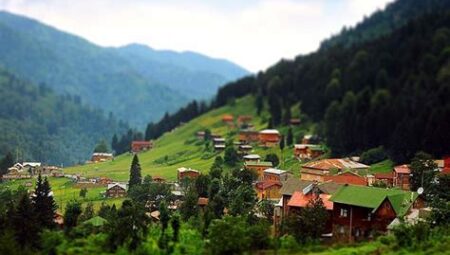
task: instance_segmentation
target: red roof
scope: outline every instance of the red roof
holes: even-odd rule
[[[374,175],[376,179],[393,179],[393,174],[391,173],[375,173],[375,175]]]
[[[306,195],[299,191],[295,191],[292,196],[288,203],[288,206],[293,207],[306,207],[311,199],[313,199],[315,195],[313,195],[309,193]],[[328,199],[332,196],[328,194],[320,194],[319,196],[322,200],[326,209],[329,210],[333,210],[333,203]]]
[[[150,141],[134,141],[133,140],[132,145],[150,145]]]
[[[345,158],[343,159],[338,159],[334,158],[336,159],[324,159],[316,161],[312,161],[307,163],[302,166],[302,168],[305,168],[321,170],[342,169],[340,170],[347,169],[367,169],[370,167],[368,166]]]
[[[342,173],[331,176],[324,176],[324,181],[330,181],[341,184],[346,184],[359,185],[366,186],[367,184],[367,180],[363,177],[355,173],[347,171]]]
[[[411,172],[409,166],[407,165],[400,165],[395,167],[394,166],[394,170],[396,173],[405,174],[409,174]]]
[[[257,189],[261,190],[265,190],[271,187],[276,185],[277,186],[281,187],[283,185],[279,182],[275,181],[263,181],[256,183],[256,185],[255,185]]]

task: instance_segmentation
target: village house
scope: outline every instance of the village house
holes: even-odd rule
[[[113,183],[113,180],[107,177],[99,177],[101,178],[97,178],[97,183],[103,185],[107,185]]]
[[[353,161],[349,159],[325,159],[321,160],[309,162],[303,165],[301,169],[301,179],[304,180],[323,182],[325,181],[324,177],[335,173],[339,173],[348,170],[358,173],[366,172],[369,168],[369,166]]]
[[[177,169],[177,176],[178,182],[180,182],[184,179],[187,178],[192,179],[196,179],[200,174],[200,172],[196,170],[188,168],[182,167]]]
[[[251,145],[247,145],[245,144],[243,145],[239,145],[238,150],[241,155],[243,154],[243,155],[247,154],[252,151],[253,147]]]
[[[251,143],[258,142],[259,140],[259,133],[258,131],[250,130],[243,130],[239,131],[239,141],[246,144]]]
[[[268,181],[262,180],[264,181],[260,181],[255,184],[255,189],[257,194],[258,200],[264,200],[262,199],[271,200],[279,200],[281,197],[280,190],[282,186],[282,183],[278,181]]]
[[[349,185],[344,185],[329,199],[334,203],[333,212],[333,239],[341,241],[352,241],[370,238],[377,232],[385,232],[388,226],[394,219],[403,217],[415,208],[420,208],[424,207],[424,200],[420,198],[416,192],[409,192],[401,190]]]
[[[261,181],[263,180],[264,176],[264,170],[265,170],[272,167],[272,162],[258,161],[249,161],[244,163],[244,167],[245,169],[254,171],[258,176],[258,180]]]
[[[252,120],[252,116],[248,115],[241,115],[239,116],[238,117],[238,124],[240,125],[244,125],[249,124]]]
[[[445,158],[444,156],[444,166],[442,170],[441,169],[441,174],[450,174],[450,156],[446,156]]]
[[[310,144],[310,140],[312,139],[313,135],[309,134],[305,135],[304,135],[302,139],[302,144]]]
[[[393,187],[393,173],[391,172],[387,173],[375,173],[374,175],[375,179],[375,183],[379,184],[383,183],[387,186],[385,187]]]
[[[296,191],[300,191],[307,187],[309,185],[313,183],[312,181],[307,181],[298,179],[297,177],[291,176],[284,182],[282,187],[280,190],[281,198],[278,206],[280,210],[278,215],[280,220],[287,214],[288,209],[287,205],[290,199],[294,193]]]
[[[111,153],[93,153],[91,158],[91,162],[97,163],[98,162],[103,162],[108,161],[113,159],[113,154]]]
[[[153,142],[151,141],[132,141],[131,148],[132,152],[134,153],[138,153],[144,151],[150,150],[153,146]]]
[[[196,133],[196,137],[200,140],[204,140],[205,138],[205,131],[199,131],[197,132]]]
[[[340,184],[347,184],[356,185],[367,186],[368,182],[367,178],[360,175],[354,172],[349,171],[345,171],[334,175],[324,176],[324,182],[328,182],[329,181]]]
[[[225,138],[219,137],[217,138],[213,138],[213,144],[216,145],[224,145],[226,141]]]
[[[166,183],[166,179],[160,176],[155,176],[153,177],[152,178],[152,182],[157,183]]]
[[[225,150],[226,147],[225,144],[217,144],[215,145],[214,146],[214,150],[219,152]]]
[[[125,197],[127,193],[127,186],[126,184],[114,183],[110,183],[112,184],[108,184],[106,192],[106,197],[113,198],[121,197]]]
[[[266,129],[259,132],[259,141],[262,146],[267,147],[272,147],[278,145],[279,142],[281,138],[281,136],[278,130],[272,129]]]
[[[205,197],[199,197],[197,203],[197,205],[202,212],[204,212],[205,208],[208,204],[209,199]]]
[[[264,178],[263,176],[264,181],[268,181],[281,182],[287,181],[288,177],[292,176],[291,175],[290,173],[284,170],[277,169],[273,168],[269,168],[265,170],[264,169],[263,175],[264,173]]]
[[[324,154],[324,150],[321,145],[311,144],[295,144],[294,147],[294,153],[295,157],[296,157],[303,160],[308,159],[313,159],[321,156]]]
[[[234,119],[233,115],[229,114],[226,114],[222,116],[222,122],[226,124],[232,125],[234,120]]]
[[[409,180],[411,172],[411,171],[408,165],[402,165],[394,167],[393,172],[393,185],[400,188],[404,190],[409,190],[410,188],[410,184]]]
[[[255,154],[250,154],[243,156],[244,162],[244,163],[247,162],[259,162],[261,158],[259,155]]]

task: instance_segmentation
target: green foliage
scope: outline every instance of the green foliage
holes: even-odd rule
[[[94,206],[92,202],[88,202],[82,214],[80,215],[79,220],[83,222],[92,218],[95,216],[94,210]]]
[[[225,150],[224,159],[224,163],[230,166],[235,166],[238,161],[239,161],[239,157],[237,153],[237,152],[233,146],[227,146]]]
[[[134,187],[136,185],[140,185],[142,182],[141,168],[139,162],[139,160],[137,155],[136,153],[133,157],[133,158],[130,169],[130,175],[129,182],[128,184],[130,189]]]
[[[71,230],[78,225],[79,216],[80,216],[82,212],[81,203],[75,200],[71,200],[67,205],[65,209],[64,218],[64,228],[66,233],[70,233]]]
[[[386,159],[387,159],[387,155],[383,147],[381,146],[374,148],[368,150],[361,154],[360,161],[365,164],[369,165],[380,162]]]
[[[277,167],[279,165],[280,161],[277,155],[278,154],[270,153],[268,154],[267,154],[264,160],[270,162],[272,162],[273,167]]]
[[[14,164],[14,160],[13,156],[11,152],[7,152],[5,156],[0,160],[0,176],[7,173],[8,168],[13,166]]]
[[[87,194],[88,191],[87,188],[81,188],[79,194],[80,197],[85,198]]]
[[[198,194],[197,194],[195,189],[193,188],[189,188],[185,196],[185,200],[184,201],[180,207],[180,213],[182,217],[183,220],[186,221],[190,219],[190,218],[198,215],[198,209],[197,205],[198,199]]]
[[[57,206],[51,193],[51,188],[46,176],[43,181],[40,174],[39,174],[37,179],[36,188],[32,199],[36,217],[40,228],[47,228],[51,229],[55,227],[54,218],[56,212]]]
[[[423,152],[417,152],[411,162],[410,167],[411,171],[410,180],[411,190],[416,190],[420,187],[424,188],[426,194],[430,193],[436,173],[437,166],[432,157],[432,156]]]
[[[209,248],[212,254],[240,254],[249,249],[250,243],[250,238],[248,235],[245,227],[246,225],[245,221],[239,217],[226,216],[221,220],[214,220],[211,225],[209,229],[209,233],[208,237],[210,241],[209,244]]]
[[[94,150],[95,153],[107,153],[109,151],[108,146],[105,140],[103,140],[98,144],[97,144]],[[117,137],[116,138],[117,140]]]

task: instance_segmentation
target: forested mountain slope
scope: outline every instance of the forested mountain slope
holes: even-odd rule
[[[67,96],[58,96],[49,88],[42,85],[37,86],[24,81],[0,68],[0,156],[10,152],[21,161],[39,161],[50,164],[72,164],[85,161],[89,158],[96,144],[101,140],[109,141],[114,133],[126,131],[127,125],[120,123],[111,115],[106,119],[104,112],[83,106],[78,98]]]
[[[224,60],[216,60],[194,54],[169,54],[167,64],[163,62],[167,54],[154,51],[148,57],[148,51],[141,51],[99,47],[79,37],[58,30],[37,21],[5,12],[0,12],[0,64],[12,72],[37,84],[43,83],[52,88],[58,93],[63,94],[67,93],[80,97],[82,101],[107,112],[112,112],[121,119],[128,121],[134,126],[142,127],[146,122],[160,118],[166,111],[174,111],[191,99],[209,98],[219,86],[242,75],[248,73],[243,69]],[[185,68],[186,62],[196,62],[200,58],[210,69],[190,71]],[[205,91],[201,94],[182,94],[188,90],[197,91]],[[185,90],[178,90],[181,86]]]

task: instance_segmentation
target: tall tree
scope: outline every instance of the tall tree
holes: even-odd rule
[[[34,195],[32,199],[35,210],[36,216],[39,223],[40,227],[47,228],[51,229],[55,227],[54,218],[56,212],[57,206],[54,200],[50,185],[46,176],[43,181],[40,173],[39,173],[35,190]]]
[[[192,217],[197,215],[198,213],[198,205],[197,207],[198,199],[198,195],[195,190],[194,188],[189,188],[189,189],[182,204],[180,208],[180,212],[183,219],[185,221],[189,220]]]
[[[293,128],[289,127],[286,139],[286,143],[288,146],[292,146],[294,142],[293,134],[292,129]]]
[[[35,211],[29,198],[27,193],[21,196],[16,209],[13,215],[12,221],[13,227],[15,234],[16,240],[18,244],[24,247],[36,246],[38,241],[39,225],[36,215]]]
[[[8,152],[5,156],[0,162],[0,176],[7,173],[9,167],[13,166],[14,164],[14,158],[11,152]]]
[[[68,203],[64,214],[64,228],[66,233],[70,233],[71,230],[78,225],[79,216],[81,215],[82,211],[80,202],[73,200]]]
[[[140,185],[142,182],[141,169],[139,161],[137,154],[135,154],[133,158],[132,163],[130,169],[129,187],[130,189],[136,185]]]
[[[435,179],[437,166],[433,159],[431,155],[423,152],[417,152],[411,162],[410,167],[411,171],[410,180],[411,186],[411,190],[416,191],[419,187],[423,187],[425,191],[425,194],[429,194],[432,190],[434,179]]]

